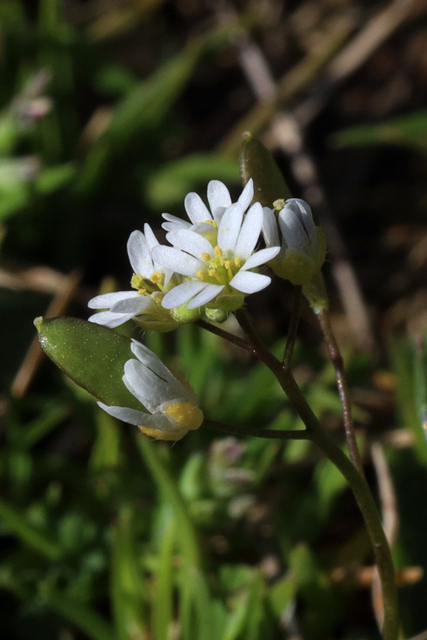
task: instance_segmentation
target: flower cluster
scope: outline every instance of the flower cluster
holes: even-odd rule
[[[303,200],[291,199],[274,203],[274,209],[264,208],[257,202],[251,204],[254,196],[253,180],[248,182],[237,201],[233,203],[228,190],[223,183],[214,180],[209,183],[207,194],[209,209],[196,193],[187,194],[184,203],[189,222],[168,214],[163,214],[167,245],[160,245],[148,223],[144,227],[144,233],[135,230],[130,236],[127,247],[130,263],[134,272],[131,281],[132,290],[100,295],[90,300],[89,307],[98,311],[88,319],[92,322],[114,328],[131,319],[144,328],[165,331],[173,330],[179,323],[203,319],[221,321],[244,304],[245,296],[263,290],[270,282],[270,277],[257,271],[259,267],[268,263],[276,274],[291,281],[294,285],[307,285],[320,270],[325,258],[326,245],[322,230],[314,225],[310,207]],[[130,347],[135,357],[127,361],[124,368],[123,383],[141,404],[141,410],[98,403],[107,413],[139,427],[146,435],[166,440],[179,440],[189,431],[200,427],[204,418],[194,392],[170,373],[154,353],[135,340]],[[256,249],[262,232],[266,248]]]
[[[284,203],[277,220],[275,209],[263,208],[259,202],[252,203],[254,192],[253,181],[249,180],[237,201],[233,204],[229,191],[222,182],[214,180],[209,183],[207,191],[208,207],[196,192],[186,195],[184,203],[189,222],[165,212],[163,225],[169,245],[160,245],[148,223],[144,227],[144,233],[134,230],[128,241],[128,255],[134,273],[131,282],[132,290],[100,295],[89,301],[89,308],[99,310],[88,319],[93,322],[114,328],[131,319],[144,328],[170,332],[180,323],[203,319],[217,321],[224,321],[229,313],[243,307],[245,297],[266,288],[272,279],[259,271],[259,267],[268,263],[278,275],[289,280],[294,284],[304,284],[310,281],[324,261],[326,248],[322,231],[314,225],[310,208],[303,200],[291,199]],[[257,249],[262,231],[267,248]]]

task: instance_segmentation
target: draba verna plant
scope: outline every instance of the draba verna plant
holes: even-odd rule
[[[321,270],[327,252],[324,231],[316,225],[309,204],[301,199],[291,197],[270,153],[250,134],[244,134],[240,163],[244,189],[235,203],[223,182],[212,180],[207,187],[207,204],[197,193],[188,193],[184,202],[187,219],[163,213],[167,244],[160,244],[148,223],[142,231],[132,231],[127,248],[132,273],[130,290],[99,295],[89,300],[89,307],[97,311],[86,321],[70,318],[36,319],[40,342],[47,355],[78,384],[97,398],[99,407],[111,415],[137,427],[147,436],[155,439],[177,441],[198,428],[216,429],[235,435],[275,439],[303,439],[312,441],[339,470],[351,487],[370,536],[382,589],[382,632],[384,640],[397,640],[399,636],[398,606],[392,557],[375,502],[364,476],[353,426],[346,379],[340,354],[329,322],[328,301]],[[135,339],[131,340],[113,329],[130,320],[143,329],[167,332],[191,321],[252,354],[272,372],[304,424],[304,429],[283,431],[259,428],[244,428],[212,421],[205,415],[196,395],[188,383],[173,375],[154,353]],[[342,408],[348,455],[337,445],[316,417],[296,382],[291,369],[291,359],[297,333],[299,312],[304,297],[319,321],[334,366]],[[276,358],[261,340],[245,309],[246,298],[268,287],[271,281],[269,273],[294,284],[292,312],[283,359]],[[244,334],[243,338],[225,331],[220,325],[233,313]]]

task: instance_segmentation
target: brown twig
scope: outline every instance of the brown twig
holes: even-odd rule
[[[43,357],[43,353],[37,337],[35,337],[15,377],[11,387],[11,393],[13,397],[20,398],[24,396],[30,385]],[[46,311],[45,318],[55,317],[64,313],[77,290],[81,277],[80,272],[73,272],[65,278],[62,290],[58,292]]]

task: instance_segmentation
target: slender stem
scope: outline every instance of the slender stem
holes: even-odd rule
[[[304,423],[310,438],[341,472],[348,482],[352,490],[365,522],[372,543],[382,587],[384,607],[383,640],[398,640],[399,632],[399,622],[397,592],[395,582],[395,573],[390,549],[381,522],[381,518],[367,483],[365,479],[355,466],[323,428],[306,401],[289,368],[284,369],[282,365],[265,346],[242,309],[235,313],[238,320],[253,346],[255,355],[268,366],[276,376],[283,389]]]
[[[363,469],[354,429],[347,380],[345,372],[343,359],[337,342],[331,326],[329,313],[327,309],[322,308],[317,310],[316,312],[327,346],[330,358],[334,368],[337,385],[342,408],[345,432],[347,444],[351,460],[360,473],[363,475]]]
[[[297,332],[299,323],[302,294],[302,286],[294,286],[291,315],[283,361],[283,367],[285,368],[289,367],[293,352],[297,336]]]
[[[224,423],[210,420],[205,418],[203,426],[210,429],[219,430],[233,435],[244,436],[252,436],[270,439],[278,439],[285,440],[292,439],[296,440],[310,439],[311,437],[307,432],[307,430],[279,430],[267,429],[245,428],[241,428]]]
[[[211,332],[220,337],[234,344],[251,353],[253,352],[253,348],[249,342],[214,325],[200,319],[197,323],[200,327]]]

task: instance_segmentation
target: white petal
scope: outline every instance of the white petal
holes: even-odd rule
[[[150,251],[156,246],[160,244],[159,243],[156,237],[149,224],[145,223],[144,226],[144,233],[147,243],[149,247]]]
[[[198,194],[193,192],[186,195],[184,202],[184,206],[189,218],[192,222],[194,224],[205,222],[212,219],[212,217],[206,206]]]
[[[137,426],[143,424],[148,416],[148,414],[144,412],[135,410],[130,408],[126,408],[117,406],[109,406],[101,402],[97,402],[98,406],[112,416],[130,424],[137,425]]]
[[[181,229],[187,229],[191,227],[190,223],[181,219],[176,216],[169,214],[165,213],[161,216],[167,221],[161,225],[164,230],[169,231],[175,231]]]
[[[244,188],[241,195],[238,199],[239,204],[242,206],[243,211],[246,211],[250,204],[253,198],[254,194],[253,179],[251,178],[247,183]]]
[[[178,440],[188,431],[175,424],[172,419],[169,418],[165,415],[151,415],[145,414],[146,416],[145,421],[140,426],[144,427],[148,427],[151,429],[155,429],[160,432],[164,434],[170,434],[170,438],[165,438],[164,435],[162,439]],[[181,437],[176,438],[177,435]]]
[[[91,299],[88,303],[88,307],[91,309],[104,309],[109,308],[121,300],[130,299],[139,295],[137,291],[125,291],[121,292],[118,292],[103,294],[97,296]]]
[[[160,246],[154,248],[152,254],[154,260],[164,267],[182,275],[191,276],[196,274],[196,273],[205,266],[201,261],[177,249],[160,245]]]
[[[223,183],[217,180],[213,180],[209,182],[207,190],[207,196],[214,220],[217,220],[218,216],[222,214],[222,212],[232,204],[232,202],[229,191]]]
[[[198,308],[202,306],[213,299],[223,290],[225,285],[220,285],[208,284],[208,286],[197,295],[188,303],[187,308],[190,309],[194,309]]]
[[[151,298],[147,295],[143,295],[139,294],[138,297],[120,301],[113,305],[110,310],[113,313],[132,314],[135,316],[145,311],[154,304]]]
[[[246,215],[242,225],[234,251],[235,256],[247,259],[251,255],[254,250],[259,238],[263,221],[263,211],[261,206],[259,203],[255,203],[249,210]]]
[[[167,382],[170,390],[169,396],[173,399],[182,399],[198,406],[198,398],[191,388],[187,387],[177,378],[176,378],[156,354],[147,347],[133,338],[131,344],[131,350],[138,360],[158,377]]]
[[[140,274],[146,277],[150,277],[154,269],[150,253],[150,249],[144,234],[140,231],[133,231],[130,236],[127,245],[127,250],[132,268],[135,274]]]
[[[233,279],[231,280],[230,285],[234,288],[243,293],[248,294],[254,293],[263,289],[268,286],[271,281],[271,278],[267,276],[247,271],[239,271]]]
[[[279,224],[282,234],[282,235],[287,247],[302,251],[307,250],[310,244],[310,239],[299,215],[296,213],[294,208],[286,205],[284,209],[279,214]]]
[[[180,389],[182,385],[173,375],[156,354],[147,347],[135,339],[132,339],[131,348],[132,353],[136,356],[139,361],[157,376],[161,378],[169,384],[173,386],[178,385]],[[181,396],[179,391],[176,397]]]
[[[263,227],[262,229],[265,242],[267,247],[280,245],[280,241],[278,227],[276,218],[275,214],[273,210],[267,207],[263,207]]]
[[[215,253],[213,247],[209,241],[198,233],[191,230],[181,230],[168,233],[166,237],[167,241],[175,247],[188,253],[194,256],[200,260],[203,260],[202,254],[207,254],[211,257],[214,257]]]
[[[245,271],[251,269],[260,265],[268,262],[278,255],[280,251],[280,247],[269,247],[261,250],[255,253],[251,256],[249,258],[241,268],[241,270]]]
[[[113,313],[109,311],[104,311],[91,315],[88,319],[90,322],[108,327],[109,328],[115,328],[123,324],[129,320],[133,318],[133,314],[119,314]]]
[[[142,363],[134,359],[130,359],[125,363],[123,381],[128,390],[152,413],[157,410],[159,405],[168,400],[172,400],[175,398],[170,396],[168,383],[156,375]]]
[[[303,227],[310,239],[311,243],[317,243],[317,233],[312,214],[311,207],[303,199],[293,198],[286,201],[285,210],[288,206],[288,210],[294,213],[295,217],[299,219]]]
[[[172,309],[180,306],[188,302],[193,297],[208,286],[208,283],[197,280],[185,282],[173,288],[166,294],[162,300],[162,306],[166,309]]]
[[[217,241],[219,246],[224,253],[228,252],[233,253],[234,251],[241,227],[243,216],[243,212],[240,204],[236,203],[231,205],[224,213],[219,224]]]

